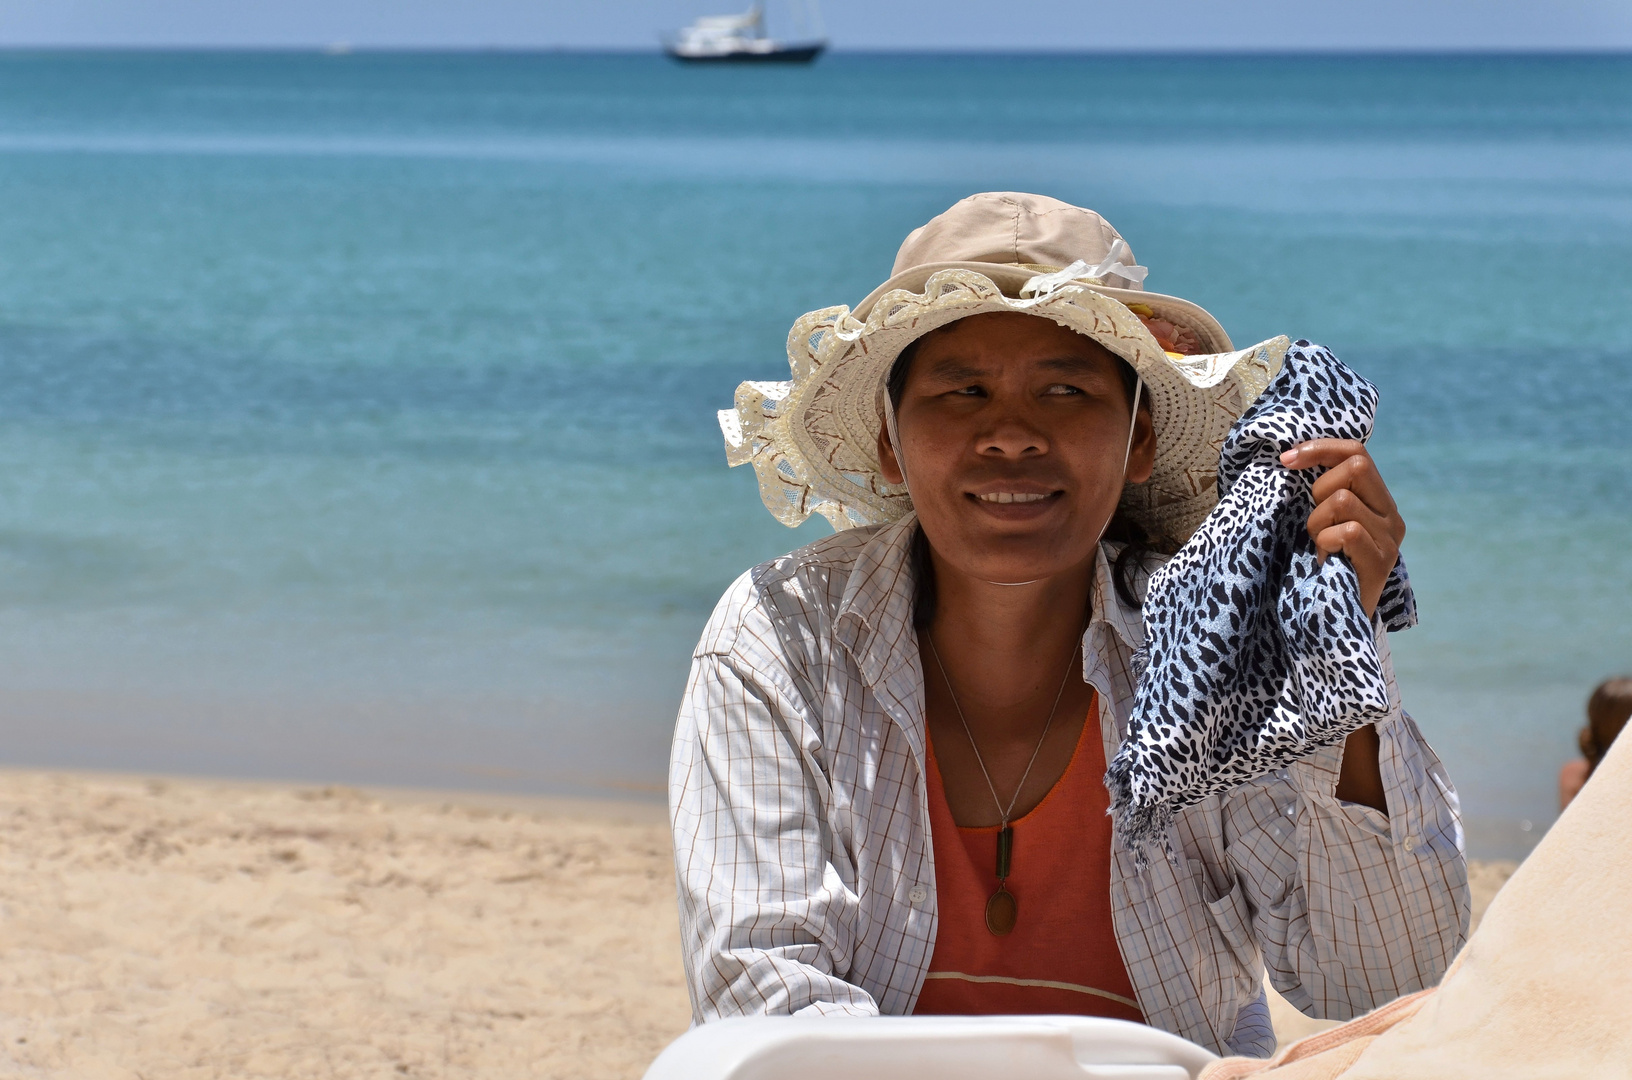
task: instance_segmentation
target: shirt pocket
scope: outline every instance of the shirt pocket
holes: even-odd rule
[[[1203,889],[1201,899],[1209,915],[1214,929],[1228,948],[1239,966],[1250,976],[1260,963],[1259,951],[1251,931],[1251,921],[1244,888],[1239,880],[1232,878],[1230,888],[1220,896],[1209,900],[1205,894],[1211,890]],[[1197,880],[1207,881],[1200,863],[1191,861],[1191,869]]]
[[[1203,966],[1211,969],[1211,989],[1204,992],[1204,1005],[1226,1034],[1232,1029],[1239,1009],[1255,998],[1258,992],[1258,950],[1251,933],[1249,915],[1243,887],[1237,879],[1231,878],[1231,887],[1221,895],[1210,898],[1212,891],[1204,864],[1198,860],[1186,860],[1179,884],[1192,930],[1193,945]]]

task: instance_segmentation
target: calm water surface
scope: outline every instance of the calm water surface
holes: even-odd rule
[[[1103,210],[1152,269],[1150,286],[1205,303],[1243,343],[1283,332],[1328,343],[1383,391],[1375,448],[1412,528],[1406,544],[1424,624],[1394,641],[1405,697],[1462,787],[1475,852],[1520,854],[1551,822],[1554,779],[1593,683],[1632,664],[1632,321],[1632,61],[1624,59],[1126,59],[834,56],[805,71],[696,71],[630,56],[0,53],[0,760],[13,763],[601,793],[657,791],[691,644],[719,592],[743,568],[825,533],[825,524],[786,531],[761,509],[750,471],[727,472],[713,415],[741,378],[784,378],[786,327],[804,310],[858,299],[885,276],[902,235],[971,190],[1038,190]]]

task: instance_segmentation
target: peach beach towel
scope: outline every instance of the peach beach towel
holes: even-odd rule
[[[1590,782],[1493,901],[1479,927],[1437,987],[1404,997],[1356,1020],[1289,1045],[1267,1061],[1227,1057],[1204,1068],[1200,1080],[1477,1080],[1582,1077],[1632,1077],[1632,828],[1632,739],[1615,742]]]

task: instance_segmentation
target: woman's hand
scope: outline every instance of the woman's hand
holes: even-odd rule
[[[1299,444],[1281,455],[1281,463],[1294,471],[1325,465],[1330,468],[1312,486],[1316,505],[1306,525],[1322,562],[1331,555],[1342,551],[1350,560],[1358,575],[1362,605],[1368,616],[1374,613],[1389,575],[1395,565],[1406,528],[1389,491],[1364,445],[1354,440],[1320,439]]]

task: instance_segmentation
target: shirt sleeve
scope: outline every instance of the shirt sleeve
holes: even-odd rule
[[[1348,1020],[1398,997],[1436,984],[1466,939],[1471,910],[1458,797],[1443,767],[1412,718],[1401,707],[1385,634],[1378,632],[1378,646],[1389,689],[1390,715],[1379,723],[1380,765],[1389,813],[1336,799],[1343,746],[1331,746],[1231,795],[1226,810],[1227,855],[1233,872],[1244,886],[1253,927],[1272,985],[1292,1004],[1311,1017]]]
[[[850,968],[857,908],[854,876],[836,848],[824,815],[828,787],[819,761],[819,731],[766,626],[743,625],[735,634],[736,644],[721,652],[698,650],[679,714],[671,758],[670,799],[678,884],[682,950],[695,1023],[737,1015],[836,1014],[875,1015],[880,1011],[871,995],[838,975]]]

